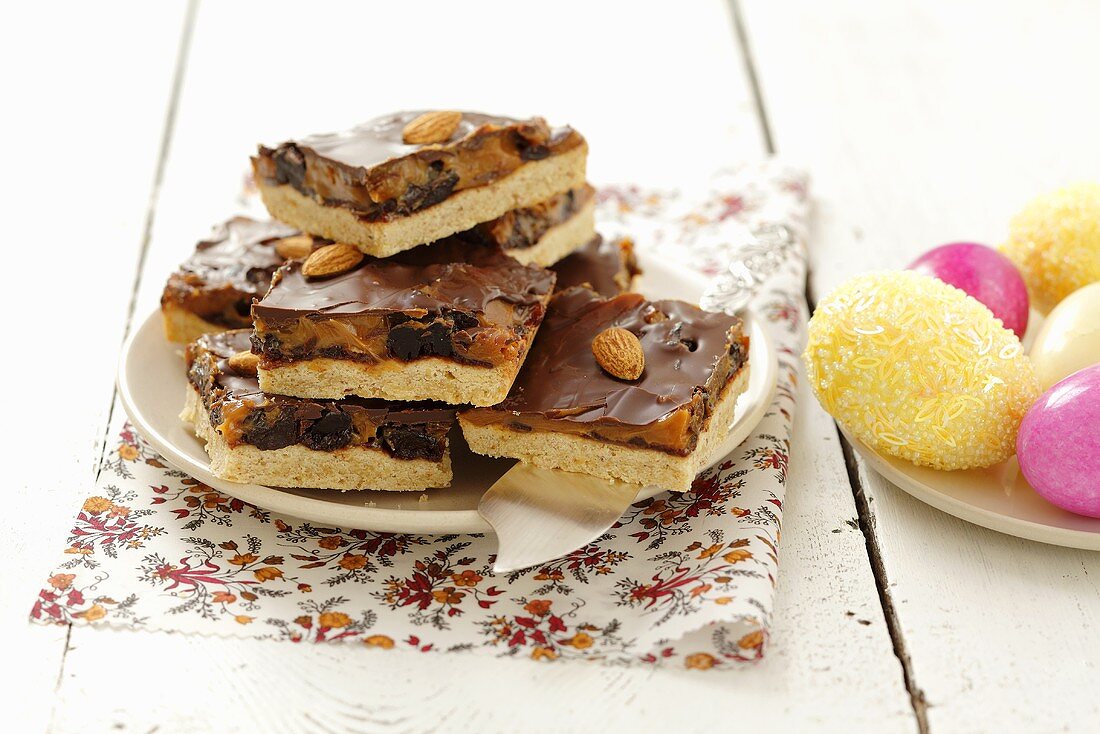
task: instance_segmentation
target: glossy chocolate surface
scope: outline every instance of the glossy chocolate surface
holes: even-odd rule
[[[525,351],[531,331],[539,325],[556,278],[552,272],[536,266],[523,265],[496,250],[451,239],[428,246],[417,247],[386,259],[367,258],[355,269],[325,280],[310,280],[301,273],[301,263],[292,261],[276,272],[270,292],[252,307],[255,318],[255,348],[268,365],[320,356],[373,362],[385,359],[409,360],[431,356],[448,357],[465,364],[493,366],[516,359]],[[336,321],[339,328],[328,328]]]
[[[397,458],[441,460],[446,450],[446,436],[456,412],[442,403],[405,403],[351,397],[340,400],[313,400],[268,394],[261,391],[256,377],[237,373],[229,364],[229,357],[250,347],[250,331],[235,330],[202,337],[187,348],[188,377],[211,416],[211,420],[231,445],[250,444],[264,450],[276,449],[299,443],[316,450],[333,450],[351,445],[380,449]]]
[[[429,146],[403,143],[403,130],[407,124],[427,111],[421,110],[400,112],[381,116],[344,131],[308,136],[292,143],[299,148],[306,148],[323,157],[345,166],[360,168],[370,168],[387,161],[415,154]],[[474,112],[462,112],[462,118],[450,139],[441,145],[451,145],[478,132],[483,126],[504,127],[514,127],[538,124],[535,120],[521,121],[517,119]],[[567,128],[556,132],[560,137],[567,134]]]
[[[356,269],[328,279],[309,280],[301,272],[301,262],[290,262],[280,269],[269,293],[254,306],[254,314],[269,324],[278,323],[280,319],[296,319],[304,313],[320,319],[374,312],[428,312],[451,308],[486,314],[493,302],[499,301],[518,306],[534,307],[554,288],[554,274],[542,268],[523,265],[488,248],[464,247],[462,243],[446,242],[413,249],[385,259],[368,258]]]
[[[583,247],[550,267],[557,275],[557,289],[564,290],[574,286],[587,285],[604,297],[612,297],[629,290],[634,277],[641,273],[637,265],[631,240],[624,238],[607,241],[598,235]]]
[[[598,423],[648,427],[677,411],[698,402],[702,392],[708,405],[745,360],[748,345],[741,335],[741,319],[720,313],[710,313],[680,301],[647,302],[642,295],[630,293],[607,299],[586,288],[574,288],[556,294],[534,344],[508,398],[498,406],[471,411],[512,412],[519,416],[534,414],[551,419],[582,424]],[[595,335],[612,326],[623,328],[637,335],[645,355],[645,370],[639,379],[627,382],[610,376],[598,366],[590,346]],[[715,371],[724,372],[717,384]]]
[[[162,303],[173,302],[209,321],[230,328],[250,325],[249,308],[253,297],[262,296],[268,289],[273,273],[285,260],[275,251],[275,245],[280,239],[297,234],[296,230],[274,220],[260,221],[244,217],[235,217],[215,227],[209,237],[199,242],[193,254],[170,277],[162,296]]]

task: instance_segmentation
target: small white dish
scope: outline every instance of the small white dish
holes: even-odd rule
[[[1100,519],[1079,516],[1052,505],[1035,492],[1019,470],[1014,459],[994,467],[955,471],[944,471],[917,466],[905,460],[879,453],[844,431],[850,443],[871,467],[910,495],[942,511],[974,524],[1017,537],[1055,545],[1090,550],[1100,550]]]
[[[179,419],[187,383],[180,346],[165,341],[160,313],[154,311],[128,339],[122,353],[117,381],[122,405],[135,429],[170,463],[220,492],[265,509],[327,525],[381,531],[432,534],[491,532],[491,528],[476,512],[480,496],[513,464],[513,460],[493,459],[471,453],[460,438],[452,441],[453,484],[448,488],[421,492],[351,491],[286,489],[224,481],[211,474],[208,456],[189,426]],[[747,390],[739,398],[727,439],[711,460],[711,465],[722,459],[748,436],[770,405],[777,375],[777,356],[766,331],[750,318],[745,321],[750,337],[750,378]],[[697,303],[705,284],[700,277],[669,264],[640,256],[644,272],[637,289],[651,299],[674,298]],[[640,500],[660,492],[652,489],[639,495]]]

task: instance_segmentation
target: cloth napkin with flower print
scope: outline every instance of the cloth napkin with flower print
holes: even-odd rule
[[[104,458],[96,487],[80,508],[60,558],[34,602],[30,618],[39,623],[81,624],[319,643],[352,643],[375,648],[441,652],[472,651],[545,660],[596,659],[607,663],[718,668],[764,655],[777,573],[777,556],[798,366],[806,319],[804,250],[808,205],[804,175],[772,161],[718,173],[697,190],[650,191],[632,187],[605,187],[599,193],[599,229],[606,236],[630,234],[637,247],[713,277],[728,263],[732,246],[761,225],[783,224],[800,243],[751,306],[778,349],[779,375],[772,406],[750,437],[722,462],[698,476],[690,492],[664,494],[632,506],[605,536],[568,556],[535,568],[498,577],[491,572],[494,538],[484,536],[391,534],[320,526],[253,507],[214,490],[170,466],[119,417],[111,430],[117,441]]]

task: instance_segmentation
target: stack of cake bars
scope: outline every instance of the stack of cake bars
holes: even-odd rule
[[[183,415],[206,445],[213,473],[226,480],[288,487],[407,490],[447,487],[451,482],[450,441],[465,439],[475,452],[632,482],[685,490],[730,421],[747,376],[747,342],[738,319],[674,301],[650,302],[630,292],[637,272],[630,240],[603,241],[594,230],[595,191],[586,182],[587,143],[573,128],[550,128],[542,118],[522,120],[465,112],[415,111],[384,116],[342,133],[319,135],[260,149],[252,160],[255,182],[273,220],[232,219],[217,227],[168,280],[161,303],[168,340],[187,344],[188,391]],[[594,351],[593,342],[609,329],[624,330],[634,343],[639,375],[618,374]]]

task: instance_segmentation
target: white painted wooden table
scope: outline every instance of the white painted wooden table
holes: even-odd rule
[[[0,626],[7,634],[0,728],[11,732],[400,731],[725,731],[737,728],[960,732],[1098,730],[1097,662],[1100,658],[1100,555],[1025,542],[959,522],[909,498],[850,457],[828,416],[803,394],[791,466],[772,647],[765,662],[728,674],[612,669],[464,656],[370,655],[361,650],[80,629],[28,627],[24,617],[96,472],[111,396],[115,351],[131,321],[154,307],[166,273],[231,206],[255,142],[346,126],[384,110],[418,106],[481,108],[569,120],[590,138],[592,180],[667,185],[715,166],[774,152],[811,169],[817,201],[811,299],[860,270],[902,266],[923,249],[954,238],[998,242],[1014,209],[1040,190],[1100,173],[1100,4],[1089,2],[720,2],[388,3],[205,3],[177,2],[6,6],[1,24],[6,278],[3,296],[9,339],[3,364],[7,414]]]

